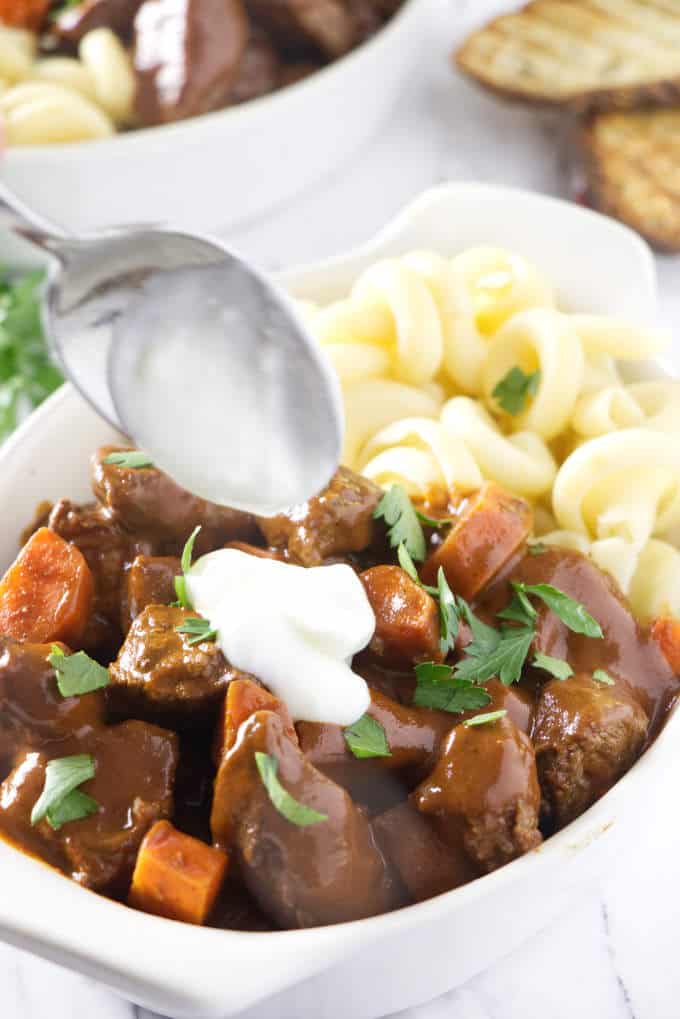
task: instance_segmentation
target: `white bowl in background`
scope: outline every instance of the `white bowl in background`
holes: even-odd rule
[[[466,980],[533,935],[616,862],[622,846],[650,821],[679,763],[680,719],[676,712],[654,744],[617,785],[581,817],[536,850],[493,873],[429,901],[372,919],[309,930],[268,933],[246,933],[198,928],[139,913],[83,889],[45,865],[0,842],[0,938],[96,978],[135,1001],[164,1014],[185,1019],[242,1015],[242,1019],[374,1019],[433,997]],[[297,295],[321,300],[340,295],[369,261],[413,248],[430,248],[449,255],[477,242],[500,244],[535,260],[556,285],[562,304],[584,311],[616,312],[647,323],[656,317],[655,271],[648,248],[628,229],[595,213],[537,195],[485,186],[453,184],[427,192],[367,246],[319,266],[285,273],[283,283]],[[67,385],[45,403],[0,451],[0,504],[3,508],[0,562],[9,562],[15,553],[19,533],[40,499],[64,496],[82,500],[88,496],[87,459],[93,448],[115,436]],[[27,248],[13,239],[0,239],[1,262],[26,261]],[[647,366],[647,373],[664,374],[660,367]]]
[[[418,41],[429,25],[432,0],[406,0],[402,8],[376,35],[343,57],[300,82],[244,104],[169,125],[140,129],[99,141],[8,149],[0,169],[0,175],[16,194],[44,216],[76,232],[127,222],[170,222],[179,228],[213,232],[257,215],[306,188],[326,172],[337,167],[371,135],[409,81],[419,52]]]

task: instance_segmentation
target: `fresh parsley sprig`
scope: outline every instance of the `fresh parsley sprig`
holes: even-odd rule
[[[108,670],[82,651],[67,656],[58,645],[53,644],[51,653],[48,657],[48,662],[55,670],[57,685],[61,696],[65,698],[84,695],[110,685],[110,676]]]
[[[177,632],[187,635],[191,638],[186,642],[190,646],[194,646],[204,641],[215,641],[217,634],[217,630],[211,626],[209,620],[198,617],[187,617],[184,622],[175,628]]]
[[[328,816],[313,809],[297,801],[281,784],[277,775],[279,762],[275,756],[256,750],[255,755],[256,766],[261,779],[273,806],[287,821],[299,827],[305,827],[328,820]]]
[[[99,810],[99,803],[77,787],[95,776],[95,759],[89,754],[80,754],[51,760],[46,766],[44,787],[31,812],[31,824],[36,826],[44,817],[53,829],[57,830],[69,821],[77,820],[95,813]]]
[[[530,595],[538,598],[552,610],[571,631],[595,638],[603,638],[603,632],[599,623],[592,617],[583,604],[578,602],[559,589],[552,585],[543,583],[532,585],[525,584],[521,582],[513,582],[512,586],[518,596]]]
[[[343,734],[348,747],[354,756],[359,759],[390,757],[391,753],[384,727],[375,719],[365,713],[359,720],[352,725],[345,728]]]
[[[184,547],[181,558],[181,563],[182,575],[174,578],[174,585],[179,606],[188,609],[193,609],[189,597],[186,582],[186,577],[191,567],[194,546],[197,536],[201,529],[199,524],[193,531],[187,540]]]
[[[416,706],[456,713],[460,713],[482,707],[490,703],[491,698],[487,691],[468,680],[454,676],[454,669],[448,665],[426,662],[416,665],[415,670],[417,683],[412,701]]]
[[[593,679],[603,684],[611,686],[615,685],[615,680],[603,669],[596,669],[593,673]]]
[[[540,369],[527,375],[519,366],[513,366],[498,383],[492,391],[492,395],[496,400],[501,408],[514,417],[524,410],[529,398],[535,396],[541,381]]]
[[[403,545],[411,559],[417,562],[423,562],[426,556],[426,543],[422,527],[416,511],[405,489],[399,485],[393,485],[382,497],[373,513],[375,519],[383,518],[387,526],[387,533],[390,546],[397,549]]]

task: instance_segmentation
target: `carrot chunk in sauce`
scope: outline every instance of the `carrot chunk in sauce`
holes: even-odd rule
[[[661,617],[652,624],[651,632],[653,639],[657,642],[671,667],[676,674],[680,676],[680,620],[665,617]]]
[[[227,871],[228,857],[226,853],[178,830],[168,821],[159,821],[148,832],[140,848],[128,899],[130,905],[141,910],[171,919],[200,925],[204,923],[214,905]]]
[[[72,647],[77,647],[84,633],[92,607],[93,591],[93,579],[89,568],[80,550],[47,528],[41,527],[32,535],[0,582],[0,633],[17,639],[40,643],[62,641]]]

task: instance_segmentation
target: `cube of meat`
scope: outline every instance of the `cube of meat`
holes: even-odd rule
[[[463,510],[444,540],[426,561],[422,570],[423,581],[434,584],[440,565],[452,590],[471,601],[480,592],[519,550],[530,534],[533,522],[532,510],[524,500],[512,495],[492,482],[486,482],[478,492],[465,502]]]
[[[463,847],[474,864],[484,872],[492,871],[541,843],[538,823],[540,792],[533,749],[530,741],[506,715],[496,722],[470,727],[458,724],[445,742],[433,771],[412,794],[412,801],[418,810],[433,817],[440,836],[454,847]]]
[[[124,532],[151,542],[154,551],[170,554],[180,554],[187,539],[196,526],[202,526],[195,547],[195,555],[220,547],[230,539],[250,539],[255,533],[252,516],[239,511],[207,502],[181,488],[166,474],[154,467],[133,469],[103,462],[109,453],[119,451],[120,447],[102,447],[91,460],[92,486],[96,497],[108,511],[111,518]]]
[[[436,833],[430,819],[425,817],[408,802],[404,802],[383,813],[372,822],[374,832],[387,857],[392,861],[412,901],[419,902],[455,888],[478,876],[477,871],[461,848],[447,845]]]
[[[0,637],[0,717],[4,721],[0,732],[0,763],[11,764],[15,752],[21,747],[38,747],[77,735],[82,735],[103,723],[105,710],[103,690],[99,690],[80,696],[62,698],[58,690],[54,667],[47,661],[53,646],[18,642],[6,637]]]
[[[139,721],[127,721],[117,726],[98,729],[68,751],[93,755],[96,770],[94,778],[82,785],[82,791],[95,799],[100,808],[91,816],[68,822],[55,832],[45,819],[31,826],[31,812],[43,789],[48,760],[67,754],[29,751],[0,786],[0,829],[9,839],[57,866],[79,883],[95,890],[113,894],[125,893],[130,881],[139,847],[146,832],[155,822],[172,815],[172,794],[178,752],[176,735],[168,731]]]
[[[94,597],[89,622],[81,642],[87,650],[112,649],[120,642],[120,612],[122,582],[126,565],[134,558],[138,551],[151,551],[150,545],[134,541],[115,524],[105,510],[95,505],[79,506],[67,500],[61,500],[52,508],[48,523],[49,528],[79,549],[89,566],[94,585]]]
[[[620,684],[609,686],[595,680],[588,673],[580,673],[564,681],[552,680],[543,686],[537,704],[533,735],[539,778],[545,803],[556,827],[562,827],[578,816],[607,791],[628,769],[641,751],[646,736],[648,720],[645,712]]]
[[[182,573],[179,557],[167,556],[163,557],[139,555],[135,558],[127,574],[122,597],[121,612],[121,627],[123,633],[127,633],[132,623],[146,607],[153,604],[166,605],[176,600],[174,579]]]
[[[280,717],[264,710],[253,715],[240,728],[237,743],[223,760],[216,779],[211,824],[215,844],[236,854],[244,881],[264,911],[283,927],[305,927],[352,920],[382,913],[397,904],[396,893],[382,854],[375,843],[368,821],[343,789],[321,774],[303,756],[298,746],[288,737]],[[302,827],[287,820],[273,805],[257,770],[255,753],[259,751],[278,761],[277,779],[293,798],[328,818]]]
[[[264,26],[281,47],[290,52],[304,52],[312,46],[330,58],[338,57],[350,49],[358,40],[359,36],[355,20],[348,6],[341,0],[250,0],[249,7],[256,20]]]
[[[257,518],[257,522],[268,544],[276,549],[286,549],[291,559],[306,566],[320,565],[327,558],[362,551],[371,544],[374,528],[373,513],[382,495],[380,488],[370,481],[341,466],[326,489],[302,505],[291,508],[288,512],[269,518]]]
[[[376,618],[376,628],[370,644],[370,650],[390,664],[402,667],[429,660],[441,661],[443,657],[440,647],[440,629],[438,608],[433,598],[407,575],[400,567],[391,565],[379,565],[364,571],[360,576]]]
[[[213,640],[191,645],[192,634],[179,633],[177,628],[196,613],[174,606],[150,605],[134,620],[110,672],[113,695],[142,711],[162,716],[190,714],[193,721],[205,716],[223,695],[229,682],[236,675]]]

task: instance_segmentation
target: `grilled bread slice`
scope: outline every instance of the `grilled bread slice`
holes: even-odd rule
[[[456,57],[459,68],[488,88],[507,97],[535,103],[570,107],[577,112],[631,108],[643,103],[664,106],[680,102],[680,0],[533,0],[518,12],[499,17],[471,35],[458,50]]]
[[[582,133],[588,177],[588,198],[592,205],[633,227],[656,247],[668,251],[680,251],[680,107],[674,109],[608,113],[595,116],[585,126]]]

